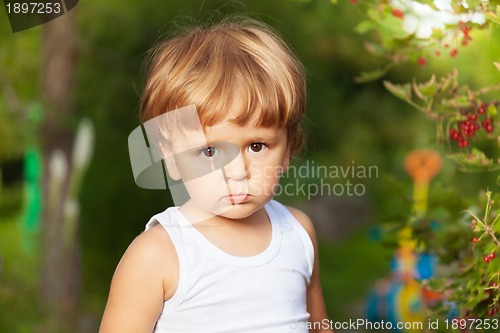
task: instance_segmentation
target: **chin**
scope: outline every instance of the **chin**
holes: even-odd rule
[[[217,214],[218,215],[226,218],[235,219],[242,219],[247,217],[253,214],[257,209],[255,209],[254,205],[251,205],[247,203],[242,203],[244,204],[236,204],[224,210]]]

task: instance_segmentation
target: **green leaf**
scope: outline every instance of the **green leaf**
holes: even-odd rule
[[[371,21],[366,20],[361,22],[355,27],[355,31],[359,33],[359,34],[363,34],[375,28],[375,24]]]
[[[471,153],[456,153],[448,155],[447,157],[455,161],[461,171],[468,172],[474,172],[495,171],[500,169],[500,164],[496,163],[493,159],[488,158],[483,152],[477,149],[473,148]]]
[[[372,20],[375,22],[379,22],[380,21],[382,17],[381,18],[381,13],[377,10],[373,8],[370,8],[367,13],[367,16]]]
[[[420,92],[425,96],[428,97],[432,97],[437,91],[437,87],[435,81],[435,75],[432,75],[431,79],[427,82],[423,84],[419,85]]]
[[[391,62],[382,68],[380,68],[367,72],[362,72],[356,77],[353,79],[358,83],[365,83],[376,80],[377,79],[383,76],[389,72],[396,64],[392,62]]]
[[[355,81],[358,83],[365,83],[376,80],[377,79],[384,76],[387,72],[383,68],[379,68],[368,72],[362,72],[357,76],[355,77]]]
[[[500,17],[497,15],[490,12],[483,14],[487,17],[486,18],[493,22],[497,24],[500,24]]]
[[[416,82],[413,82],[412,86],[416,96],[419,98],[423,100],[425,100],[425,98],[424,93],[423,95],[419,88],[420,85],[416,84]]]
[[[460,96],[456,98],[446,99],[442,99],[442,105],[446,107],[457,108],[465,108],[470,107],[471,103],[467,97],[468,96]]]
[[[495,116],[497,114],[497,110],[495,104],[491,104],[487,109],[487,111],[488,115],[493,116]]]
[[[500,5],[497,5],[496,9],[496,13],[489,12],[485,13],[486,18],[487,18],[491,21],[497,24],[500,24]]]
[[[407,102],[411,101],[411,86],[409,83],[402,85],[396,85],[388,81],[384,81],[383,83],[386,88],[390,92],[395,96]]]
[[[385,16],[383,20],[380,23],[380,30],[381,35],[394,39],[402,40],[407,38],[410,34],[403,28],[402,19],[394,17],[394,16],[389,14]]]

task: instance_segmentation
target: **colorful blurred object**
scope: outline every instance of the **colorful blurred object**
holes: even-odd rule
[[[24,164],[25,193],[25,211],[22,219],[23,241],[23,246],[29,250],[36,249],[35,236],[39,229],[40,223],[40,216],[42,208],[42,193],[40,181],[42,165],[40,152],[36,148],[32,147],[25,153]]]
[[[398,233],[399,245],[391,265],[392,272],[390,276],[378,281],[368,300],[367,309],[367,319],[374,322],[385,320],[390,321],[396,328],[399,323],[423,323],[425,319],[426,307],[441,299],[441,295],[423,287],[416,279],[427,279],[433,276],[436,263],[436,258],[430,254],[420,253],[415,241],[412,237],[411,227],[407,225]],[[439,171],[441,167],[441,158],[437,152],[429,150],[415,150],[408,154],[405,160],[405,168],[414,181],[413,200],[413,212],[412,219],[422,217],[427,209],[429,186],[430,181]],[[416,332],[417,330],[409,329],[395,329],[401,332]],[[407,327],[416,327],[416,325],[407,325]]]

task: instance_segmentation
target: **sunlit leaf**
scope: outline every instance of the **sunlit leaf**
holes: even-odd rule
[[[380,23],[380,29],[383,36],[391,38],[400,40],[405,39],[410,35],[403,27],[402,23],[403,21],[399,18],[397,18],[391,15],[387,15]]]
[[[375,28],[374,22],[366,20],[361,22],[355,27],[355,31],[361,34],[363,34]]]
[[[492,104],[488,106],[487,111],[488,115],[493,116],[495,116],[497,114],[497,110],[495,104]]]
[[[357,76],[355,77],[355,81],[358,83],[364,83],[376,80],[384,76],[387,72],[388,71],[383,68],[379,68],[368,72],[362,72]]]
[[[487,171],[500,170],[500,164],[496,163],[493,159],[488,158],[483,152],[478,150],[474,148],[470,153],[456,153],[448,155],[448,159],[449,158],[455,161],[461,171],[470,172],[482,172]]]
[[[396,85],[388,81],[384,81],[383,83],[386,88],[390,92],[395,96],[405,101],[410,101],[411,99],[411,86],[409,83],[402,85]]]
[[[413,91],[414,91],[416,96],[421,99],[424,100],[425,100],[425,98],[424,93],[423,95],[419,88],[420,85],[419,85],[414,82],[412,83]]]

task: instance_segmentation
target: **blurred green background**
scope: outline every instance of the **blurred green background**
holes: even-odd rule
[[[128,245],[143,229],[149,217],[172,204],[168,192],[139,189],[134,183],[128,155],[127,136],[138,124],[138,104],[142,82],[142,68],[146,52],[160,36],[174,27],[174,23],[202,19],[214,14],[247,13],[264,21],[276,29],[294,49],[306,67],[308,76],[308,112],[304,124],[307,135],[307,146],[294,162],[297,167],[309,160],[322,165],[352,165],[377,166],[379,177],[361,180],[367,191],[361,198],[314,198],[309,202],[303,197],[280,196],[279,200],[313,212],[318,207],[336,207],[341,213],[332,212],[342,233],[319,233],[321,274],[329,316],[334,321],[362,318],[367,295],[376,280],[388,274],[391,251],[377,241],[377,226],[387,220],[404,218],[410,213],[412,184],[401,163],[406,153],[415,148],[442,148],[435,145],[435,124],[388,93],[379,80],[362,86],[352,80],[360,71],[372,69],[384,63],[366,52],[363,45],[364,37],[354,33],[354,27],[363,18],[360,9],[350,1],[341,1],[335,6],[328,0],[294,1],[271,0],[246,2],[177,0],[162,1],[86,0],[77,5],[79,55],[75,96],[76,120],[89,117],[95,126],[95,151],[79,195],[80,205],[79,228],[82,288],[78,323],[71,332],[96,332],[98,327],[115,267]],[[5,10],[0,13],[0,161],[2,171],[2,185],[0,189],[0,332],[38,332],[46,314],[43,302],[39,300],[39,251],[28,248],[23,240],[26,236],[20,226],[25,206],[22,159],[27,147],[38,143],[29,112],[19,113],[12,110],[10,92],[14,91],[20,104],[27,110],[40,103],[41,26],[17,33],[11,32]],[[490,65],[500,51],[498,29],[490,35],[477,33],[472,43],[455,58],[444,57],[430,61],[423,67],[415,64],[401,65],[389,73],[387,80],[405,83],[413,78],[426,81],[432,73],[444,74],[457,67],[460,72],[460,81],[479,87],[498,82],[499,76]],[[451,162],[445,161],[444,170],[433,184],[439,188],[452,186],[456,195],[474,198],[479,190],[495,184],[493,175],[459,174]],[[353,207],[362,207],[366,214],[360,216]]]

